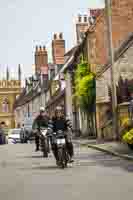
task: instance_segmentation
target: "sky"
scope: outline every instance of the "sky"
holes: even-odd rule
[[[27,76],[32,73],[32,64],[34,64],[34,51],[36,45],[45,45],[48,49],[49,53],[51,49],[51,42],[53,33],[59,32],[63,32],[66,43],[66,48],[69,49],[74,45],[74,35],[75,37],[74,28],[74,17],[78,14],[85,14],[89,8],[96,8],[103,7],[103,0],[34,0],[1,0],[0,11],[0,65],[0,78],[2,78],[4,72],[8,65],[12,78],[17,71],[17,67],[19,63],[22,65],[23,77]]]

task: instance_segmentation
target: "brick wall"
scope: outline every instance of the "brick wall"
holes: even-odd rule
[[[123,41],[126,39],[129,34],[129,33],[133,32],[133,0],[112,0],[112,28],[113,40],[114,48],[117,49],[122,42]],[[106,32],[107,30],[105,13],[103,12],[98,18],[96,24],[96,26],[92,29],[91,27],[90,30],[88,33],[88,37],[91,37],[93,41],[94,41],[93,44],[89,44],[90,48],[89,57],[91,62],[95,64],[105,64],[107,61],[107,54],[108,56],[107,49],[107,39]],[[95,50],[91,56],[91,53],[90,53],[94,47]]]

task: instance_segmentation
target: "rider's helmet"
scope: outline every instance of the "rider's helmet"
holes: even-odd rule
[[[45,108],[44,107],[40,107],[40,112],[45,112]]]
[[[62,106],[57,106],[55,110],[55,116],[56,114],[56,117],[59,112],[62,116],[64,113],[64,111]]]

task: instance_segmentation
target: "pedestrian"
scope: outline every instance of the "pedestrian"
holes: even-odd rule
[[[6,138],[4,130],[5,126],[5,122],[1,122],[0,125],[0,145],[6,144]]]

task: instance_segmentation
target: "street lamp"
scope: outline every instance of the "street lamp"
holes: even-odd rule
[[[105,0],[105,7],[107,23],[107,28],[108,44],[109,56],[111,64],[111,69],[110,67],[111,73],[111,81],[112,97],[112,103],[113,119],[113,132],[115,133],[116,137],[116,139],[119,139],[118,129],[118,125],[117,110],[117,100],[116,89],[116,85],[114,75],[114,50],[113,46],[112,31],[112,18],[111,14],[112,16],[111,9],[111,0]]]

